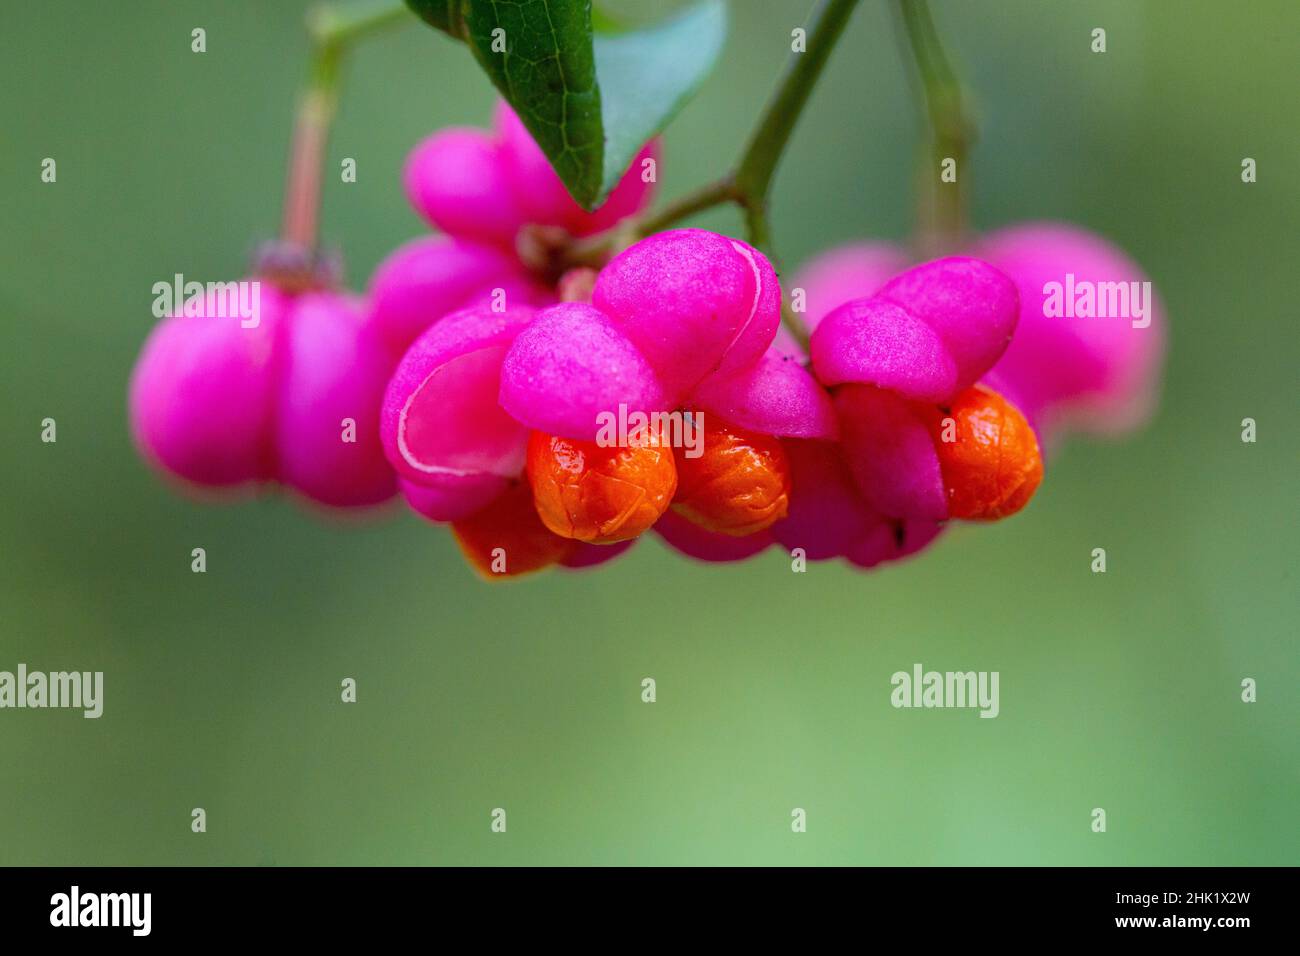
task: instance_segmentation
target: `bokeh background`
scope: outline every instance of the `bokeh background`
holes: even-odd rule
[[[276,231],[291,110],[306,58],[302,3],[222,2],[54,3],[10,5],[0,35],[3,512],[0,516],[0,668],[104,670],[106,714],[96,722],[69,711],[0,711],[0,864],[1295,864],[1300,861],[1300,656],[1297,651],[1295,262],[1300,209],[1295,72],[1300,6],[1289,2],[936,2],[935,17],[976,103],[981,136],[971,167],[975,222],[986,228],[1038,217],[1071,220],[1113,238],[1148,269],[1168,307],[1172,347],[1161,414],[1144,434],[1121,444],[1070,442],[1028,512],[999,526],[955,532],[920,560],[868,575],[831,563],[794,575],[780,552],[727,568],[694,564],[650,540],[595,574],[550,573],[503,586],[480,582],[460,560],[451,537],[397,508],[370,523],[328,521],[282,495],[211,507],[177,496],[136,458],[125,425],[126,376],[152,321],[152,284],[177,272],[206,281],[239,277],[256,242]],[[791,267],[842,240],[908,235],[919,121],[891,7],[863,0],[778,173],[775,214],[777,250]],[[350,61],[326,182],[324,236],[342,246],[354,287],[395,244],[423,231],[397,184],[405,151],[443,124],[485,124],[494,96],[464,48],[417,24],[367,41]],[[719,68],[667,133],[661,193],[677,196],[723,169],[767,96],[810,4],[801,0],[734,2],[732,33]],[[889,675],[918,661],[928,668],[1001,671],[1001,716],[891,709]],[[665,4],[610,3],[632,19],[659,16]],[[740,224],[726,209],[697,221],[728,232]],[[356,184],[336,181],[341,157],[358,159]],[[1089,573],[1091,548],[1108,549],[1109,573]],[[43,157],[58,159],[58,185],[39,182]],[[1089,52],[1092,27],[1107,28],[1109,53]],[[508,809],[508,834],[490,833],[491,808]],[[1243,156],[1259,161],[1258,184],[1240,183]],[[190,549],[207,548],[208,573],[190,573]],[[358,679],[358,703],[340,703],[341,678]],[[207,809],[208,833],[190,833],[190,808]],[[190,53],[192,27],[206,27],[208,53]],[[1258,703],[1240,702],[1241,678],[1258,680]],[[57,418],[58,444],[39,442],[44,417]],[[1258,444],[1239,441],[1245,416],[1259,421]],[[808,833],[791,833],[791,808],[808,810]],[[1091,808],[1107,809],[1108,833],[1090,832]],[[644,676],[658,680],[658,703],[640,703]]]

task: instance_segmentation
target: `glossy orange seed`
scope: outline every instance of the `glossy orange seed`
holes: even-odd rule
[[[534,431],[529,438],[526,466],[537,514],[548,529],[564,537],[597,544],[609,544],[634,538],[652,526],[669,506],[678,482],[671,449],[656,436],[649,436],[626,447],[603,447],[594,442],[557,437]]]
[[[930,423],[949,505],[950,516],[959,519],[989,521],[1005,518],[1021,510],[1035,493],[1043,477],[1043,463],[1034,431],[1019,410],[997,393],[983,386],[974,386],[963,391],[947,406],[937,409]]]
[[[710,531],[740,537],[765,529],[787,515],[791,485],[789,462],[780,440],[774,437],[741,429],[705,413],[701,454],[697,457],[689,457],[690,448],[675,448],[678,477],[678,491],[673,503],[674,510],[692,522]]]

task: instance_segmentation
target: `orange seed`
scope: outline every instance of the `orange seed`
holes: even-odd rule
[[[789,462],[781,442],[775,437],[747,431],[705,414],[701,455],[691,458],[682,447],[675,450],[679,489],[673,503],[674,510],[692,522],[710,531],[740,537],[765,529],[787,515],[791,485]]]
[[[603,447],[594,442],[557,437],[534,431],[529,438],[526,465],[536,510],[545,526],[558,535],[596,544],[610,544],[636,537],[653,525],[669,506],[678,482],[671,451],[657,434],[649,434],[627,447]]]
[[[1043,477],[1043,462],[1033,429],[1018,409],[993,390],[974,385],[960,393],[948,406],[937,409],[931,420],[931,428],[948,499],[950,516],[959,519],[989,521],[1005,518],[1021,510],[1034,494]]]

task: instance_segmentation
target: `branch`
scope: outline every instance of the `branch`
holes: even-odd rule
[[[928,254],[939,254],[963,244],[967,228],[966,209],[966,161],[974,136],[974,127],[966,113],[962,89],[936,31],[927,0],[898,0],[898,9],[920,81],[931,133],[930,153],[923,163],[922,181],[930,186],[923,196],[925,203],[921,217],[919,243]],[[946,158],[956,161],[956,182],[944,183],[940,179],[941,164]]]
[[[292,140],[281,237],[285,245],[298,249],[309,257],[316,244],[322,163],[337,105],[340,66],[346,52],[356,40],[381,28],[407,19],[411,14],[400,0],[354,0],[350,3],[319,6],[308,12],[307,22],[312,48],[308,79],[299,103]]]

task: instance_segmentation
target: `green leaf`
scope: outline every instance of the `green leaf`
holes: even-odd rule
[[[593,208],[600,194],[604,138],[601,119],[601,93],[597,83],[589,0],[466,0],[463,10],[469,45],[477,60],[531,133],[576,201],[585,208]]]
[[[660,132],[698,87],[715,63],[727,32],[724,0],[703,0],[667,22],[647,29],[609,34],[593,33],[591,0],[406,0],[407,4],[430,24],[467,43],[476,59],[528,129],[575,200],[588,211],[598,206],[615,186],[645,141]]]
[[[597,35],[595,42],[595,59],[600,84],[605,142],[600,200],[609,195],[645,141],[662,130],[692,96],[710,72],[724,44],[727,28],[726,6],[721,0],[705,0],[665,23],[647,29],[607,36]]]

